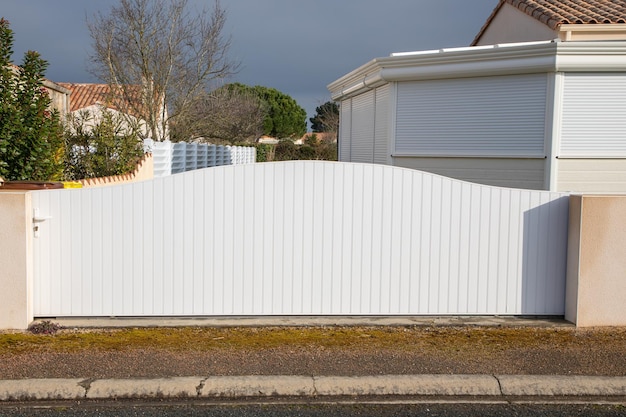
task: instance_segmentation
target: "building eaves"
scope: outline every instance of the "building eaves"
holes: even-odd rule
[[[561,42],[551,41],[529,42],[444,49],[437,51],[422,51],[399,53],[383,58],[373,60],[328,85],[332,100],[341,101],[362,94],[390,82],[407,82],[461,78],[545,73],[574,71],[579,72],[611,72],[624,71],[626,67],[626,41]]]

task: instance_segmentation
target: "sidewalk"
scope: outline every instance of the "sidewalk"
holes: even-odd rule
[[[135,328],[151,330],[148,346],[124,337],[122,347],[103,348],[89,339],[79,339],[80,349],[51,350],[44,339],[38,339],[32,348],[0,354],[0,401],[44,400],[196,398],[207,399],[302,397],[312,399],[342,397],[379,396],[505,398],[522,397],[565,397],[626,398],[626,328],[579,330],[565,321],[551,318],[495,317],[273,317],[269,318],[153,319],[110,318],[84,320],[58,319],[53,320],[78,334],[66,333],[69,338],[104,328],[113,329],[104,338]],[[172,347],[164,340],[186,328],[189,338]],[[298,339],[273,339],[283,329],[292,329],[287,335]],[[327,343],[337,337],[346,343]],[[257,344],[265,338],[275,344]]]

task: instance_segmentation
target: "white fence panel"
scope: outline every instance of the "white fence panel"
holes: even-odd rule
[[[160,177],[173,174],[172,173],[173,144],[169,141],[161,142],[156,142],[151,139],[144,139],[144,148],[146,152],[152,152],[154,164],[153,172],[155,177]]]
[[[153,152],[154,164],[154,177],[159,177],[209,167],[225,165],[250,164],[256,162],[256,148],[252,147],[214,145],[180,142],[173,143],[168,141],[160,142],[156,142],[147,138],[144,142],[144,148],[149,152]]]
[[[568,202],[567,194],[491,187],[392,166],[310,161],[225,166],[192,171],[138,183],[87,189],[33,191],[33,206],[52,219],[40,224],[40,237],[35,238],[35,316],[72,316],[304,315],[495,314],[563,315],[564,307]]]

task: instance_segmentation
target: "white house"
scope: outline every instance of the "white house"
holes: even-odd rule
[[[141,99],[141,86],[136,86],[137,94],[137,102],[120,105],[121,93],[116,95],[108,84],[78,83],[58,83],[71,92],[69,100],[70,103],[69,108],[71,114],[75,116],[82,114],[88,114],[88,120],[83,120],[83,126],[95,125],[101,121],[103,113],[105,110],[115,115],[121,116],[130,129],[130,125],[139,127],[140,135],[145,138],[151,136],[147,124],[135,110],[142,106],[139,102]],[[167,117],[166,108],[162,113]]]
[[[593,1],[582,2],[547,0],[502,0],[498,5],[470,47],[399,53],[374,59],[330,84],[331,97],[340,103],[339,159],[343,161],[370,162],[413,168],[479,183],[511,187],[565,191],[598,192],[626,192],[626,99],[626,25],[620,24],[626,14],[626,1],[611,2],[613,8],[596,9]],[[563,10],[579,12],[581,19],[574,17]],[[605,19],[590,9],[607,12]],[[545,30],[536,29],[534,20],[545,26]],[[516,34],[512,35],[505,29],[513,27]],[[589,7],[587,14],[583,12],[581,4]],[[595,31],[582,29],[594,25]],[[568,7],[577,2],[577,9]]]

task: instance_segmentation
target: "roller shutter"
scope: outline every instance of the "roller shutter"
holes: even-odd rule
[[[373,90],[352,98],[352,121],[351,162],[362,162],[369,163],[373,162],[375,115],[375,95]]]
[[[607,73],[603,74],[576,73],[564,75],[562,113],[561,138],[561,151],[559,156],[568,157],[626,157],[626,74]]]
[[[339,148],[339,160],[346,162],[350,161],[351,135],[351,111],[352,113],[351,99],[340,102],[340,117],[339,140],[338,146]]]
[[[373,163],[387,164],[388,160],[389,148],[388,149],[389,133],[389,111],[390,89],[389,84],[376,89],[376,98],[375,137]]]
[[[420,81],[398,83],[396,118],[396,139],[395,154],[422,156],[485,156],[544,157],[545,116],[548,74],[526,74],[520,75]]]

